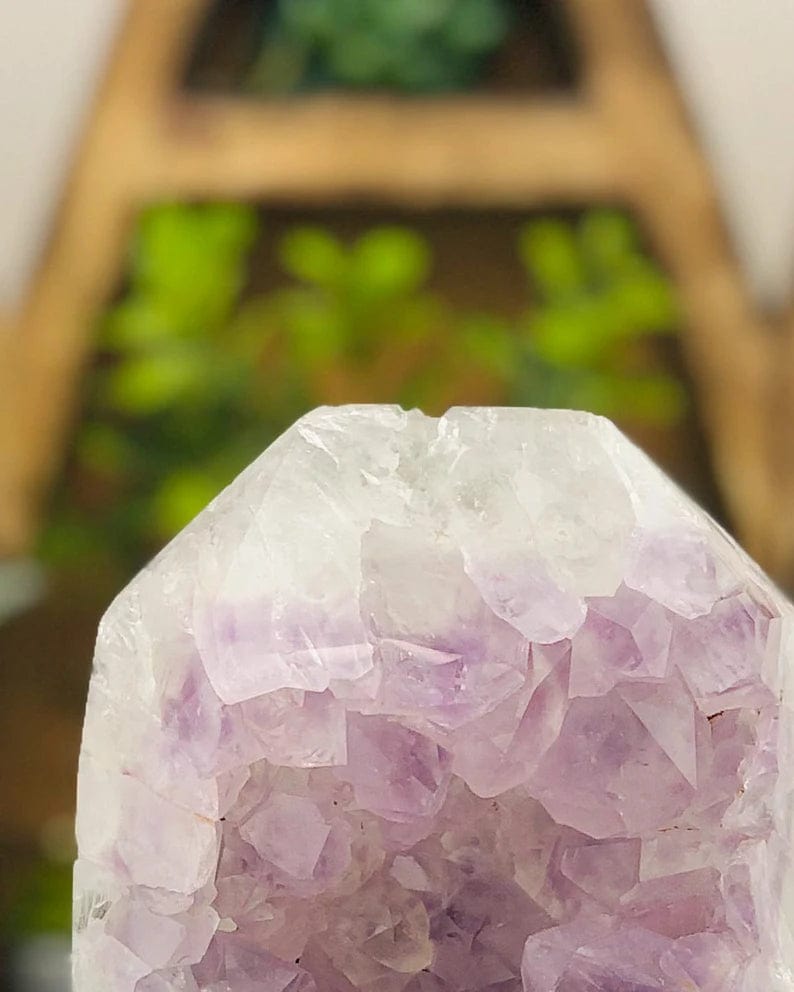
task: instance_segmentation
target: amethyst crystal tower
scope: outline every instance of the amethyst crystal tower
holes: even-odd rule
[[[790,992],[794,987],[794,879],[790,864],[793,771],[788,606],[737,547],[608,422],[582,413],[459,408],[438,420],[386,406],[317,410],[290,429],[127,587],[109,610],[100,628],[80,762],[74,965],[77,992],[728,992]]]

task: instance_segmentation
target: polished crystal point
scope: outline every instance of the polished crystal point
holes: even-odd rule
[[[790,992],[794,987],[794,876],[791,871],[793,762],[790,607],[732,541],[607,421],[579,412],[457,408],[438,420],[387,406],[316,410],[298,422],[237,479],[123,591],[102,620],[88,702],[79,775],[74,964],[76,992],[713,992]]]

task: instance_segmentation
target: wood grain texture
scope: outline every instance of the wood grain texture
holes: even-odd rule
[[[215,99],[186,99],[171,106],[171,127],[156,159],[151,160],[147,178],[152,192],[170,191],[184,195],[297,200],[303,202],[355,201],[398,202],[419,206],[465,205],[486,209],[494,205],[524,205],[542,202],[583,202],[617,195],[619,171],[610,146],[590,109],[577,104],[475,96],[417,101],[386,97],[340,96],[314,97],[273,103]]]

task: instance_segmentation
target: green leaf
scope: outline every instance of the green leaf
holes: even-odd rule
[[[400,299],[398,307],[387,300],[383,317],[384,338],[379,343],[381,347],[388,348],[393,335],[398,334],[402,342],[417,344],[424,342],[429,344],[438,338],[440,329],[453,323],[455,318],[446,301],[431,293],[421,293]]]
[[[509,402],[514,405],[547,408],[571,407],[574,385],[583,374],[577,370],[551,366],[541,359],[531,346],[525,344],[517,351],[515,368],[509,388]]]
[[[619,393],[625,416],[663,426],[674,424],[680,421],[687,407],[687,397],[682,384],[670,376],[661,374],[649,375],[624,380]]]
[[[122,431],[115,427],[103,422],[93,422],[85,425],[78,435],[76,446],[76,452],[79,462],[87,469],[105,475],[112,476],[124,474],[130,464],[132,454],[129,440]]]
[[[258,295],[242,302],[225,329],[223,347],[225,351],[231,351],[237,359],[245,362],[252,368],[256,366],[261,356],[277,345],[283,330],[283,315],[281,311],[281,293]]]
[[[587,278],[576,239],[570,225],[563,221],[552,219],[544,219],[530,222],[522,228],[519,237],[519,255],[537,292],[544,298],[555,299],[580,293],[586,288]]]
[[[147,295],[132,295],[123,300],[110,310],[104,319],[101,334],[101,342],[104,347],[120,352],[128,352],[148,350],[184,334],[185,328],[180,326],[165,302]]]
[[[388,82],[392,63],[392,51],[386,39],[382,40],[365,29],[360,29],[334,38],[329,44],[326,55],[329,70],[333,78],[349,86],[362,87],[382,84]]]
[[[193,206],[180,204],[159,206],[146,211],[139,222],[133,257],[133,294],[146,296],[169,315],[169,319],[182,331],[203,330],[225,319],[245,280],[247,253],[256,231],[256,215],[247,208],[232,204]]]
[[[324,287],[335,287],[344,276],[348,263],[344,248],[330,232],[318,227],[298,227],[287,232],[281,241],[278,251],[281,263],[287,272],[302,281]]]
[[[501,43],[507,32],[509,22],[506,8],[494,0],[459,0],[455,5],[454,15],[450,16],[444,32],[445,41],[454,49],[461,52],[479,55],[493,50]]]
[[[97,520],[93,517],[87,517],[71,504],[62,510],[55,512],[44,528],[40,536],[37,552],[42,561],[54,567],[60,567],[91,558],[103,557],[109,550],[105,544]]]
[[[288,32],[299,40],[316,43],[325,40],[334,33],[335,23],[335,13],[334,4],[328,0],[278,0],[278,18]]]
[[[199,470],[190,468],[175,471],[164,480],[153,499],[153,519],[157,533],[163,537],[170,538],[190,522],[217,494],[221,487],[215,479]]]
[[[309,291],[284,291],[278,298],[279,310],[287,343],[297,370],[312,368],[333,359],[343,352],[349,342],[351,333],[347,316],[337,305]]]
[[[593,373],[578,385],[571,405],[618,419],[639,421],[667,427],[678,422],[686,409],[686,396],[681,384],[670,376],[662,375],[625,376],[607,373]]]
[[[392,298],[415,291],[426,281],[430,267],[430,252],[426,242],[420,235],[409,229],[395,226],[375,228],[362,236],[355,245],[350,267],[349,278],[361,294],[371,297]]]
[[[442,28],[458,15],[461,0],[370,0],[370,6],[377,9],[379,26],[390,34],[409,35],[422,35]],[[362,13],[368,2],[359,0]]]
[[[570,305],[561,304],[537,311],[529,320],[529,333],[538,355],[546,362],[555,366],[575,368],[586,368],[598,365],[607,357],[615,338],[614,324],[610,320],[610,314],[603,301],[597,298],[585,298]]]
[[[607,295],[610,308],[627,337],[638,337],[649,334],[669,334],[676,331],[677,309],[674,291],[668,280],[649,263],[638,258],[635,263],[622,279],[613,285]]]
[[[305,64],[303,84],[334,83],[356,88],[388,86],[407,91],[437,91],[461,86],[474,79],[481,68],[483,54],[493,50],[501,41],[507,29],[506,7],[503,0],[293,0],[280,0],[270,42],[266,42],[263,60],[274,35],[303,51]]]
[[[486,314],[476,314],[465,319],[459,333],[462,346],[470,363],[507,381],[512,378],[516,370],[517,354],[517,340],[507,322],[495,316]]]
[[[174,351],[154,356],[144,355],[127,361],[108,372],[101,391],[104,402],[113,409],[130,416],[148,416],[174,406],[194,392],[206,377],[207,366],[200,356],[190,352]]]
[[[433,38],[406,41],[401,45],[394,45],[391,49],[393,63],[387,82],[400,90],[413,93],[425,93],[440,92],[465,86],[472,80],[475,68],[471,59],[448,48],[440,48],[437,39]]]
[[[72,866],[51,862],[42,862],[29,872],[20,882],[15,893],[9,917],[5,922],[3,930],[17,938],[49,933],[69,933],[71,928],[72,902]]]
[[[231,202],[204,204],[194,208],[197,212],[197,223],[200,223],[203,237],[218,249],[235,254],[247,251],[253,244],[259,232],[259,225],[255,209],[245,204]]]
[[[582,218],[579,225],[579,240],[586,263],[594,273],[602,277],[612,275],[619,272],[636,257],[637,245],[637,234],[634,224],[626,214],[616,210],[598,209],[588,211]]]
[[[238,204],[213,204],[196,206],[187,204],[165,204],[149,208],[144,212],[139,221],[133,255],[134,277],[138,285],[182,290],[195,277],[194,266],[205,268],[214,263],[241,258],[251,245],[257,232],[256,214],[249,208]],[[194,291],[202,288],[194,285]]]

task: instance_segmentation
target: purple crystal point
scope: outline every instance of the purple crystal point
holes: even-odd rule
[[[79,777],[74,964],[76,992],[788,992],[794,991],[794,874],[791,867],[794,751],[789,658],[792,609],[727,536],[607,422],[591,415],[558,411],[459,409],[438,420],[388,407],[321,409],[302,419],[231,485],[120,594],[101,624],[87,710]]]

